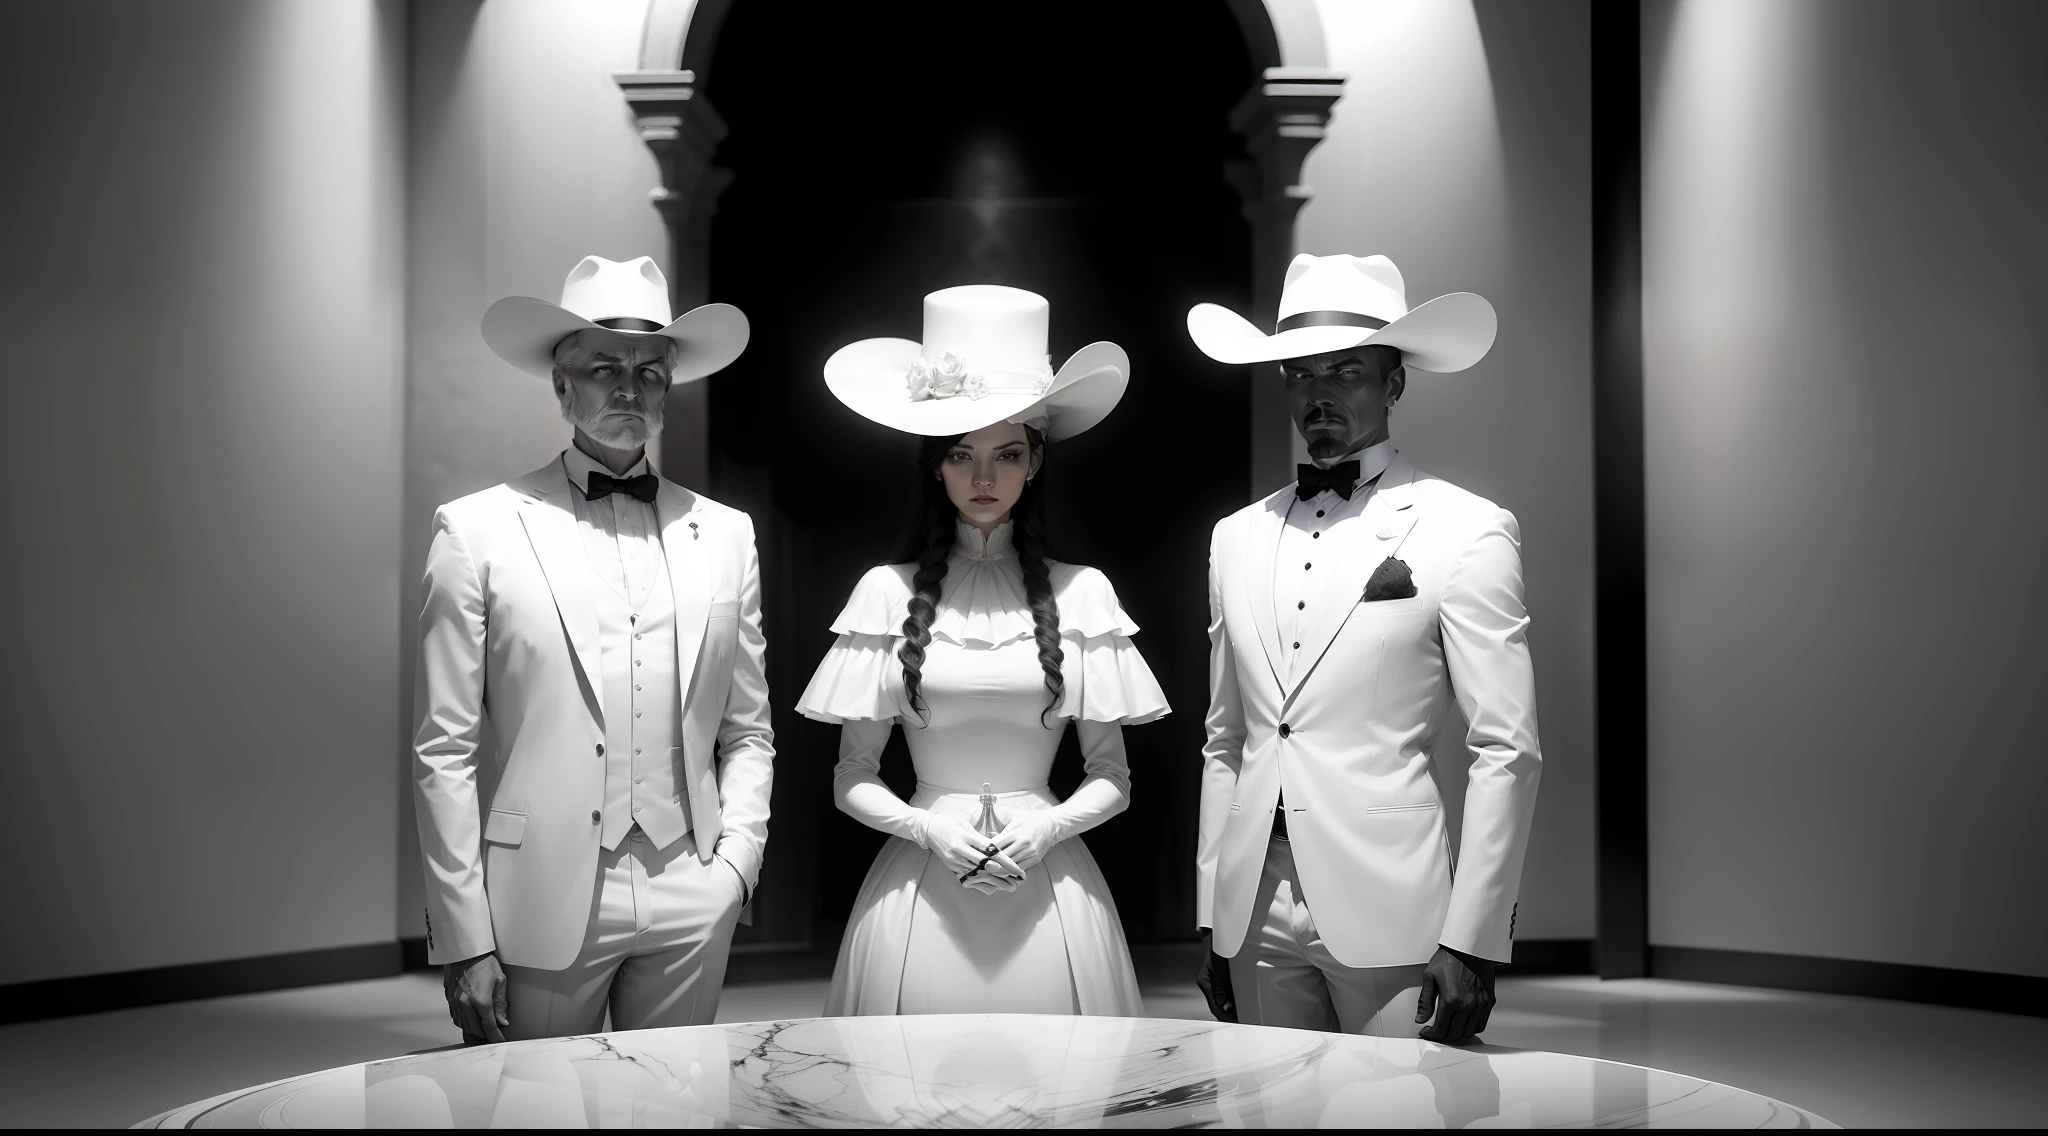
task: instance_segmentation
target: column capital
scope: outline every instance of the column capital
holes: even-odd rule
[[[1229,171],[1230,179],[1245,201],[1246,213],[1255,224],[1290,220],[1313,191],[1300,184],[1300,171],[1309,152],[1324,139],[1332,108],[1341,96],[1346,75],[1334,71],[1300,68],[1268,68],[1231,110],[1227,119],[1232,129],[1244,138],[1250,160]]]
[[[650,200],[669,223],[673,232],[700,209],[707,217],[721,191],[731,182],[731,171],[712,167],[712,155],[730,131],[713,106],[698,91],[694,72],[684,69],[619,71],[612,74],[635,117],[643,139],[658,162],[662,182],[649,191]]]

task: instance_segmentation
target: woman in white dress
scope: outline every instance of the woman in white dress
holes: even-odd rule
[[[825,1014],[1009,1012],[1138,1016],[1143,1007],[1113,898],[1079,835],[1125,809],[1131,792],[1121,726],[1154,720],[1169,711],[1162,692],[1130,638],[1136,629],[1101,572],[1045,558],[1041,517],[1045,444],[1093,426],[1112,410],[1126,383],[1128,359],[1114,344],[1093,343],[1053,373],[1046,353],[1047,303],[1033,293],[990,285],[941,290],[926,297],[924,341],[867,340],[836,352],[825,368],[828,385],[843,402],[868,417],[925,438],[920,457],[923,521],[910,562],[874,568],[860,581],[832,629],[839,636],[797,705],[804,715],[843,726],[833,789],[841,810],[891,836],[862,885],[840,951]],[[878,775],[879,756],[896,725],[904,728],[919,784],[907,803],[886,787]],[[1070,721],[1084,757],[1084,780],[1064,802],[1046,787],[1055,751]],[[976,831],[987,786],[999,831]]]

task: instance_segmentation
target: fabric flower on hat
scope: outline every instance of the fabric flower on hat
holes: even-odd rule
[[[947,350],[929,364],[931,376],[931,392],[933,397],[951,397],[961,392],[963,383],[968,376],[964,360],[956,353]]]
[[[914,402],[927,400],[932,397],[932,376],[930,364],[920,357],[911,363],[906,374],[906,382],[910,400]]]

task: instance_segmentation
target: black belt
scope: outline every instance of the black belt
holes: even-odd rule
[[[1286,821],[1284,800],[1276,803],[1271,835],[1273,839],[1288,840],[1289,836]]]

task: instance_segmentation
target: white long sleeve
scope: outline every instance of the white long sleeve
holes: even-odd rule
[[[1081,720],[1075,723],[1084,762],[1084,780],[1062,803],[1049,811],[1060,825],[1059,836],[1064,839],[1086,832],[1123,811],[1129,804],[1130,781],[1127,757],[1120,723]]]
[[[840,755],[834,771],[834,798],[839,809],[867,826],[890,835],[921,843],[917,834],[918,821],[926,810],[911,807],[885,785],[879,775],[880,756],[896,723],[892,720],[847,720],[841,726]]]
[[[842,724],[839,760],[834,771],[834,798],[840,810],[876,830],[916,842],[918,825],[925,812],[906,803],[885,785],[879,775],[880,755],[887,744],[894,721],[855,721]],[[1076,723],[1084,764],[1084,781],[1067,799],[1047,812],[1058,822],[1061,840],[1088,831],[1128,808],[1130,780],[1121,724],[1083,721]]]

